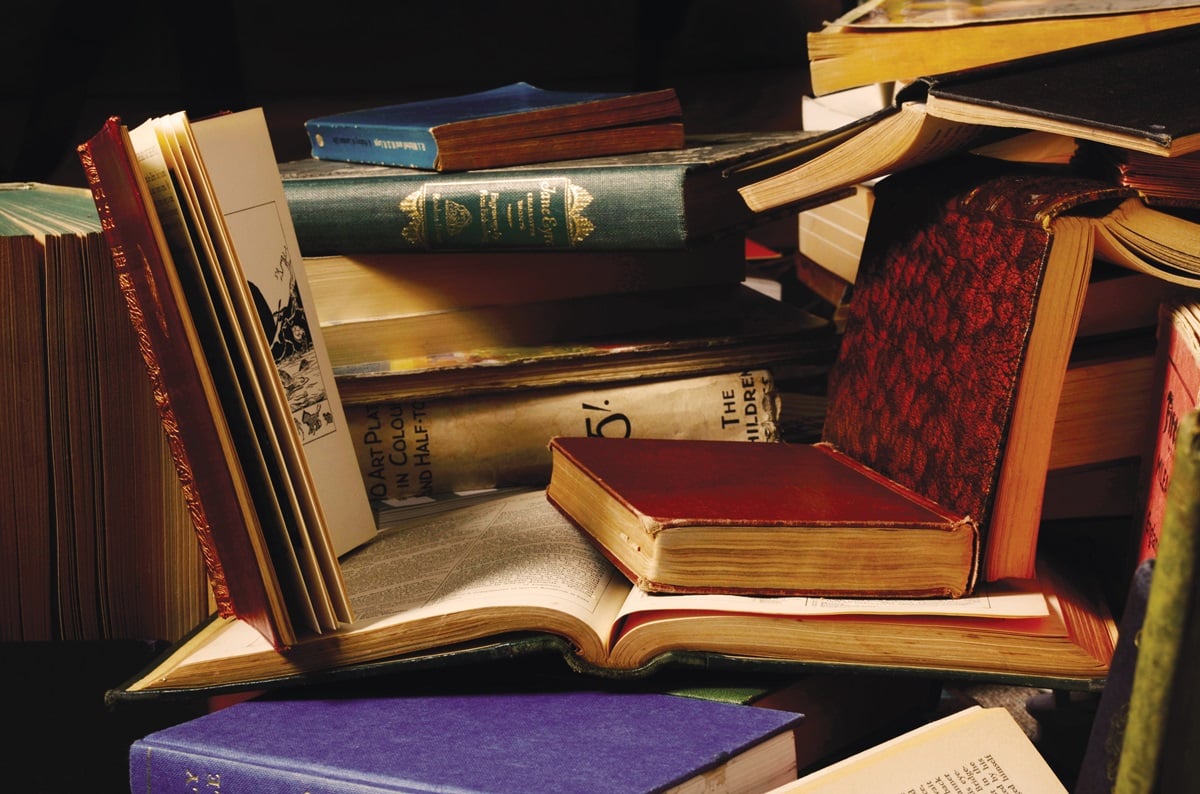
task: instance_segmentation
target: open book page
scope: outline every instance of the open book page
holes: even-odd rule
[[[1009,712],[1003,709],[972,706],[883,743],[776,789],[775,794],[856,794],[869,791],[878,794],[911,794],[915,792],[976,792],[980,794],[1066,794],[1067,790]]]
[[[177,165],[175,172],[189,199],[193,230],[205,256],[204,274],[212,301],[222,321],[221,332],[240,368],[239,389],[256,409],[256,430],[266,456],[271,489],[284,516],[291,547],[295,550],[318,621],[316,630],[331,630],[350,617],[328,538],[282,385],[249,297],[248,276],[240,262],[256,259],[237,250],[222,215],[223,211],[190,130],[186,114],[180,112],[154,120],[164,151],[171,153]],[[247,160],[247,152],[231,149],[224,155],[239,162]],[[255,183],[251,171],[246,173],[247,183]],[[270,235],[269,226],[260,236]]]
[[[286,521],[274,496],[267,459],[262,444],[265,410],[260,395],[249,385],[255,381],[242,355],[238,357],[227,342],[230,326],[217,306],[222,305],[210,274],[215,258],[200,216],[191,180],[160,131],[159,119],[150,119],[127,133],[163,231],[173,265],[172,273],[187,301],[187,308],[198,336],[193,344],[212,376],[214,389],[209,399],[210,410],[228,423],[230,440],[238,458],[231,468],[240,468],[248,501],[253,500],[253,514],[247,514],[249,533],[261,532],[269,562],[259,566],[260,577],[277,580],[291,621],[317,631],[320,623],[296,548],[289,536]]]
[[[631,586],[546,499],[543,489],[519,492],[381,532],[376,539],[342,558],[341,565],[356,619],[337,634],[313,638],[296,647],[290,657],[276,653],[253,629],[238,621],[219,622],[191,643],[177,668],[182,676],[189,667],[201,675],[219,676],[256,661],[268,665],[271,673],[288,672],[299,659],[319,658],[321,645],[340,645],[336,660],[339,664],[410,652],[511,631],[542,630],[569,636],[595,658],[603,658],[605,639]]]
[[[683,610],[708,613],[726,612],[815,617],[841,615],[890,615],[974,617],[990,619],[1005,618],[1034,618],[1046,616],[1050,611],[1045,593],[1038,585],[1037,580],[1014,580],[980,583],[972,595],[953,599],[944,599],[784,597],[762,597],[717,594],[677,595],[654,594],[636,589],[630,593],[621,611],[621,617],[638,613],[668,610]]]
[[[225,114],[183,125],[189,131],[217,202],[228,237],[245,278],[245,297],[263,325],[268,353],[278,371],[284,399],[303,451],[300,461],[317,496],[335,557],[375,536],[375,524],[361,479],[321,330],[262,110],[254,110]]]

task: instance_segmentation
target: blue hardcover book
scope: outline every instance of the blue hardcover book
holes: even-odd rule
[[[520,82],[485,91],[343,112],[310,119],[304,124],[316,159],[450,171],[500,167],[575,158],[683,148],[684,133],[681,107],[674,89],[632,92],[565,91],[549,90]]]
[[[275,794],[364,794],[368,792],[662,792],[694,779],[704,792],[765,792],[796,777],[795,729],[803,715],[787,711],[651,692],[617,692],[596,690],[367,698],[264,699],[245,701],[145,736],[130,749],[130,790],[136,794],[205,790]]]

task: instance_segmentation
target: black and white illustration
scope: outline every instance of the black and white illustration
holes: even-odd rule
[[[225,216],[232,235],[240,241],[238,251],[257,313],[286,392],[289,406],[303,442],[307,443],[335,431],[333,413],[329,406],[328,395],[294,268],[294,259],[299,253],[288,249],[276,205],[271,203],[245,209]],[[239,236],[235,226],[243,223],[256,225],[258,234]],[[252,250],[245,250],[243,241],[257,241]],[[262,234],[268,228],[280,230],[278,235]]]

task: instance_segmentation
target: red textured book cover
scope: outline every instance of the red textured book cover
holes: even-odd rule
[[[1016,170],[976,158],[961,158],[889,177],[877,186],[875,206],[837,364],[831,374],[824,440],[887,476],[953,510],[974,517],[986,537],[1022,367],[1052,240],[1051,220],[1075,206],[1111,196],[1109,185],[1049,171]]]
[[[179,306],[139,183],[137,168],[126,146],[119,118],[110,118],[92,138],[79,146],[78,153],[101,218],[103,230],[148,373],[175,464],[202,551],[219,614],[244,619],[278,646],[282,641],[273,618],[272,595],[261,574],[262,550],[252,542],[253,509],[246,500],[247,489],[237,483],[240,470],[223,440],[222,419],[209,402],[212,384],[206,384],[205,366],[194,357],[188,338],[186,309]]]

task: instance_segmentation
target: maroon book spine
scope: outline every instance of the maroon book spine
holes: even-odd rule
[[[138,167],[129,154],[120,120],[114,117],[77,150],[100,217],[102,229],[151,385],[204,561],[219,615],[246,620],[278,647],[283,643],[273,617],[271,594],[260,572],[263,559],[251,536],[255,515],[236,482],[240,469],[223,437],[222,418],[210,403],[203,362],[198,360],[189,341],[187,307],[180,305],[171,284],[164,255],[140,186]]]

